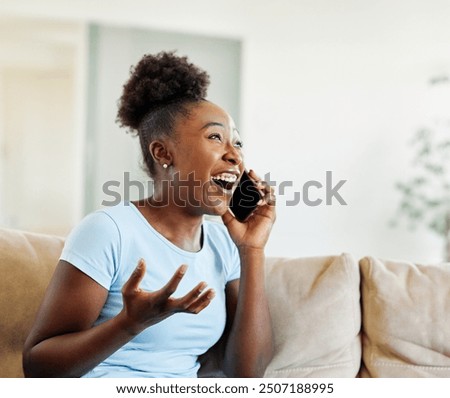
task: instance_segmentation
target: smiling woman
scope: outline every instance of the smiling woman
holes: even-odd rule
[[[27,376],[90,377],[196,377],[199,367],[198,357],[222,338],[225,347],[223,370],[228,376],[247,377],[262,376],[272,356],[272,334],[270,317],[264,287],[264,251],[275,217],[273,192],[253,171],[249,173],[262,198],[257,208],[245,222],[239,222],[228,209],[234,187],[244,171],[242,143],[231,116],[217,105],[206,100],[206,91],[209,81],[208,75],[183,57],[164,53],[144,56],[132,71],[119,103],[118,122],[139,136],[145,165],[154,182],[153,196],[134,202],[125,202],[90,214],[73,230],[67,240],[58,265],[24,349],[24,371]],[[221,215],[224,225],[204,220],[205,215]]]

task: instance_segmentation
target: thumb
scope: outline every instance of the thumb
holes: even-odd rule
[[[235,218],[231,212],[231,211],[229,208],[221,217],[224,224],[226,226],[231,223],[235,220]]]
[[[145,274],[146,270],[146,265],[144,259],[140,259],[137,266],[123,287],[123,292],[127,292],[130,293],[135,292],[140,290],[139,286]]]

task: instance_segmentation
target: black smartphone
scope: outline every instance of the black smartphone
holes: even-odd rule
[[[244,171],[234,192],[231,199],[230,204],[230,209],[238,221],[243,222],[249,217],[256,208],[258,203],[261,199],[261,195],[257,188],[255,184],[250,178],[247,172]]]

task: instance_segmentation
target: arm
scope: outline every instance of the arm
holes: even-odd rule
[[[227,298],[227,308],[231,325],[226,346],[224,362],[225,373],[231,377],[262,377],[268,364],[272,358],[273,354],[272,327],[268,304],[264,289],[264,256],[262,252],[248,251],[240,255],[242,268],[240,280],[236,280],[229,283],[226,288]]]
[[[164,287],[154,292],[147,292],[140,289],[139,285],[145,274],[145,264],[142,260],[122,289],[124,304],[122,311],[115,317],[97,326],[92,326],[98,317],[107,297],[107,290],[69,263],[60,260],[36,319],[35,323],[25,344],[23,355],[24,374],[28,377],[80,377],[96,366],[146,328],[177,312],[197,313],[207,306],[214,296],[213,292],[209,290],[201,294],[205,287],[205,283],[200,283],[190,292],[181,298],[177,299],[171,297],[187,269],[182,265]]]
[[[238,222],[230,213],[226,213],[222,218],[229,231],[230,235],[238,247],[241,264],[241,275],[240,280],[233,281],[228,284],[226,289],[227,297],[228,327],[227,325],[228,338],[225,350],[224,366],[226,374],[232,377],[262,377],[268,364],[273,356],[273,350],[272,327],[267,298],[265,292],[265,284],[264,265],[265,261],[264,248],[275,220],[275,201],[272,189],[263,183],[258,183],[264,198],[252,216],[244,223]],[[250,176],[257,181],[257,176],[251,171]]]
[[[24,374],[28,377],[79,377],[91,369],[128,341],[130,337],[124,330],[119,319],[115,318],[95,328],[91,328],[106,300],[107,290],[67,262],[60,261],[48,289],[42,305],[37,315],[35,323],[26,341],[23,356]]]

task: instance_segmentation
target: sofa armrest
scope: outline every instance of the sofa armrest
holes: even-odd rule
[[[63,238],[39,234],[6,229],[0,229],[0,320],[1,324],[0,355],[1,360],[0,367],[0,377],[23,377],[22,364],[22,355],[23,345],[33,322],[37,311],[60,255],[64,242]]]

